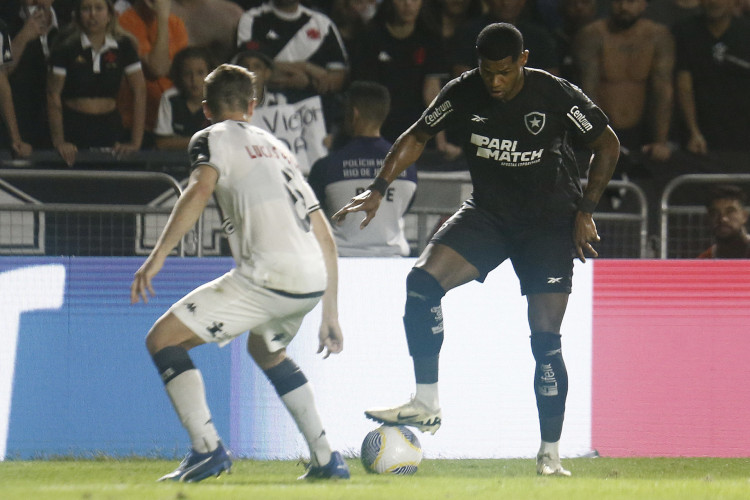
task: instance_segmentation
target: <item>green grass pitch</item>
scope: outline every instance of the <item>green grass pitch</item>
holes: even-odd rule
[[[694,458],[638,458],[634,459],[582,458],[564,460],[564,465],[574,473],[572,478],[537,477],[532,459],[484,460],[424,460],[415,476],[402,477],[366,474],[358,459],[348,459],[352,475],[351,480],[306,482],[296,480],[304,468],[295,461],[234,460],[233,473],[194,484],[156,483],[155,479],[175,468],[179,461],[103,458],[95,460],[55,460],[33,461],[8,460],[0,463],[0,500],[61,500],[130,499],[134,500],[313,499],[419,499],[432,500],[525,499],[574,500],[635,499],[651,500],[670,499],[741,499],[750,499],[750,459]]]

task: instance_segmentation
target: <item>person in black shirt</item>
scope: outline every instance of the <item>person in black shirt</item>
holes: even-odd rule
[[[566,368],[562,358],[560,329],[571,288],[574,255],[585,263],[585,253],[598,256],[591,244],[600,241],[592,214],[614,170],[619,154],[619,142],[603,112],[575,86],[544,71],[524,67],[529,55],[519,31],[508,23],[493,23],[481,31],[477,39],[478,67],[447,83],[419,120],[398,138],[373,183],[332,217],[337,223],[351,212],[365,211],[362,228],[375,216],[387,186],[409,165],[417,161],[429,139],[447,126],[458,129],[473,183],[473,195],[434,236],[407,277],[407,295],[404,319],[407,342],[414,365],[417,393],[408,403],[394,408],[367,410],[366,416],[382,423],[414,426],[423,431],[437,432],[442,420],[438,397],[438,359],[443,339],[441,297],[449,290],[473,280],[483,281],[488,273],[509,258],[521,283],[521,293],[527,297],[532,352],[536,362],[534,384],[542,441],[537,457],[537,472],[542,475],[571,475],[560,463],[559,449],[568,385]],[[582,191],[580,177],[570,144],[576,136],[592,150],[586,189]]]
[[[210,52],[205,47],[187,47],[176,54],[171,65],[169,77],[174,84],[173,88],[169,89],[162,94],[155,129],[156,143],[157,149],[183,150],[187,148],[192,136],[197,132],[210,124],[204,114],[202,105],[203,99],[203,86],[204,80],[214,66]]]
[[[58,37],[52,49],[47,87],[47,103],[52,144],[69,166],[75,162],[77,148],[111,148],[114,154],[119,156],[139,150],[143,139],[145,112],[145,80],[134,42],[119,26],[112,0],[81,0],[74,14],[75,19],[69,30]],[[131,87],[134,97],[134,121],[129,140],[125,138],[121,117],[116,106],[116,99],[123,77]]]

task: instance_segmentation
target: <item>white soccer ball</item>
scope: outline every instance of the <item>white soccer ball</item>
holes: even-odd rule
[[[423,456],[422,448],[415,434],[405,426],[383,425],[367,434],[362,444],[361,451],[361,462],[368,472],[383,474],[408,475],[415,474]]]

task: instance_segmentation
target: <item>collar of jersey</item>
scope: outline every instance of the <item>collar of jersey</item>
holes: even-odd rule
[[[108,33],[105,37],[105,41],[99,52],[103,52],[111,48],[118,48],[118,42],[110,35]],[[91,48],[92,45],[90,40],[85,33],[81,33],[81,40],[82,48]]]

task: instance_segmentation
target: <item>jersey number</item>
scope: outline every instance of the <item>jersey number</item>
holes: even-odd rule
[[[304,198],[299,188],[299,177],[294,175],[293,172],[286,168],[281,171],[286,181],[285,187],[289,196],[290,201],[293,213],[296,215],[296,219],[300,227],[306,232],[310,232],[311,224],[309,214],[307,213],[307,209]]]

